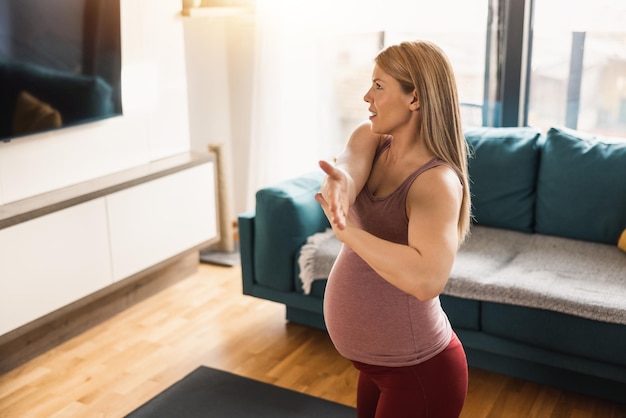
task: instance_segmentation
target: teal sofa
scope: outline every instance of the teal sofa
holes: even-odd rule
[[[626,403],[626,253],[618,248],[618,239],[626,227],[626,140],[595,137],[563,128],[552,128],[545,135],[532,128],[466,128],[465,134],[472,153],[469,162],[474,217],[471,234],[460,250],[447,286],[440,300],[465,348],[469,365],[611,400]],[[314,197],[322,179],[321,173],[312,172],[257,191],[255,211],[239,215],[239,226],[243,290],[245,294],[285,304],[287,321],[324,329],[323,298],[327,275],[340,245],[329,229],[329,225]],[[303,283],[304,276],[314,279]]]

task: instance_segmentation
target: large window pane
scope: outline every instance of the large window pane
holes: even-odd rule
[[[626,33],[624,25],[626,21],[626,3],[622,0],[535,0],[528,113],[528,124],[543,130],[559,125],[602,135],[626,136]]]

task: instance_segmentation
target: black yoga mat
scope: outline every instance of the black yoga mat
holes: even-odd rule
[[[179,381],[152,399],[129,414],[126,418],[145,418],[149,417],[170,418],[192,418],[196,417],[235,418],[350,418],[356,417],[356,409],[341,404],[236,375],[231,373],[201,366]]]

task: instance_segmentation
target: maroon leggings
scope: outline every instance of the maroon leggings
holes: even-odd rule
[[[459,339],[453,334],[451,342],[444,351],[425,362],[413,366],[393,367],[375,366],[353,361],[355,367],[360,371],[357,392],[357,418],[459,418],[466,396],[468,384],[468,369],[464,350]]]

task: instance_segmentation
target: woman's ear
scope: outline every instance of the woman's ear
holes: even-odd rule
[[[412,99],[409,107],[411,111],[416,111],[420,109],[420,103],[415,90],[412,93]]]

